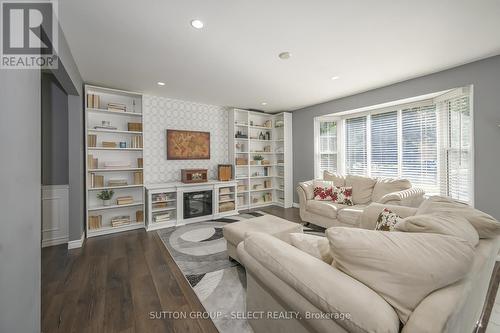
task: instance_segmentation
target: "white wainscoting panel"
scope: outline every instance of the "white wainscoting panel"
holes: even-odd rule
[[[68,198],[69,193],[69,189],[68,185],[44,185],[42,188],[42,247],[68,243],[69,221]]]
[[[216,179],[217,165],[228,163],[228,109],[224,107],[171,99],[157,96],[143,95],[143,125],[144,147],[143,155],[144,161],[144,182],[147,184],[180,181],[182,168],[205,168],[209,170],[209,178]],[[166,129],[202,131],[210,132],[211,136],[210,144],[211,160],[167,160],[166,153]]]

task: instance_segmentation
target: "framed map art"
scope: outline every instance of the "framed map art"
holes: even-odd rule
[[[187,160],[210,159],[210,132],[175,130],[167,129],[166,133],[167,141],[167,160]]]

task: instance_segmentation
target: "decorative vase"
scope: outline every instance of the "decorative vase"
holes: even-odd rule
[[[257,165],[261,165],[261,160],[255,160],[255,164]]]
[[[108,200],[103,200],[103,206],[110,206],[111,204],[111,200],[110,199]]]

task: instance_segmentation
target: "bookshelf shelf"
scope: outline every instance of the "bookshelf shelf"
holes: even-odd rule
[[[119,205],[102,206],[90,207],[87,209],[90,211],[94,211],[105,210],[130,207],[138,206],[142,206],[144,204],[141,202],[138,203],[135,203]]]
[[[93,188],[89,187],[88,191],[99,191],[111,189],[118,189],[137,188],[141,188],[143,187],[142,183],[141,185],[131,185],[117,186],[113,186],[97,187]]]
[[[144,132],[134,131],[119,130],[105,129],[97,129],[93,128],[95,129],[88,129],[88,132],[91,133],[108,133],[125,134],[142,135],[143,133]]]
[[[142,113],[132,112],[114,111],[110,111],[106,109],[87,108],[87,113],[104,114],[108,114],[132,117],[142,117]]]
[[[237,190],[238,208],[249,209],[275,204],[288,208],[292,206],[293,200],[293,192],[292,167],[293,163],[292,148],[292,115],[286,112],[275,114],[270,114],[239,109],[231,109],[229,115],[229,157],[233,164],[236,171],[236,180],[239,186],[248,190]],[[253,164],[252,160],[259,154],[267,164]],[[260,189],[252,189],[252,185],[260,185]],[[257,171],[260,176],[252,175]],[[264,174],[263,169],[269,171]]]
[[[142,116],[142,95],[137,93],[89,85],[85,85],[85,129],[86,133],[85,146],[87,161],[85,169],[86,183],[86,223],[87,237],[92,237],[141,228],[144,228],[144,202],[145,202],[143,181]],[[111,199],[114,204],[119,197],[131,197],[132,203],[119,205],[113,204],[105,207],[97,195],[102,191],[113,190],[114,194]],[[127,167],[113,167],[105,168],[108,162],[121,162],[114,165],[127,165]],[[124,225],[113,227],[111,221],[131,221]],[[101,147],[105,142],[115,142],[117,147]],[[119,142],[125,142],[127,148],[119,148]],[[128,184],[114,186],[112,184]]]
[[[100,147],[88,147],[88,149],[89,151],[94,150],[101,150],[118,151],[141,151],[144,149],[140,148],[118,148]]]
[[[115,172],[136,171],[140,171],[144,169],[142,168],[101,168],[97,169],[88,169],[88,172]]]
[[[167,211],[172,211],[176,210],[176,207],[164,207],[166,208],[162,208],[152,209],[152,212],[155,213]]]
[[[87,233],[87,237],[92,237],[104,235],[112,233],[127,231],[143,228],[144,228],[144,223],[142,222],[131,221],[129,224],[115,227],[109,226],[105,226],[100,228],[94,229],[89,229]]]

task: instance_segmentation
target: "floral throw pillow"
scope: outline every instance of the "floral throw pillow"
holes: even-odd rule
[[[334,187],[334,189],[332,195],[332,201],[335,203],[347,205],[351,206],[353,205],[352,198],[352,187]]]
[[[375,228],[375,230],[384,231],[393,231],[395,226],[398,222],[403,220],[400,216],[394,213],[390,210],[386,208],[379,214]]]
[[[314,189],[314,199],[316,200],[327,201],[331,201],[334,189],[334,186],[332,181],[319,181],[315,180],[313,183]]]

